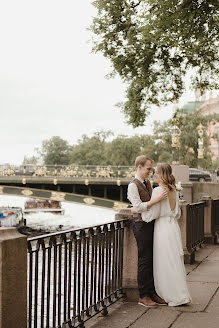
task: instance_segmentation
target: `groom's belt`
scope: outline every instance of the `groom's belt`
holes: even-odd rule
[[[139,221],[143,221],[142,220],[141,214],[137,213],[138,214],[133,214],[133,218],[135,222]]]

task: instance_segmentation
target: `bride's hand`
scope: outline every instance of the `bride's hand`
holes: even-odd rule
[[[163,189],[160,195],[160,200],[166,199],[168,195],[168,191],[165,189]]]
[[[131,209],[132,214],[136,214],[137,212],[137,210],[136,212],[133,206]]]

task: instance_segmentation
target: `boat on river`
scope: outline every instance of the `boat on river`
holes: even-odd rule
[[[24,207],[24,211],[23,209],[24,214],[29,214],[33,213],[46,212],[56,214],[64,214],[64,209],[62,209],[61,204],[61,202],[53,200],[34,199],[29,199],[25,202]]]
[[[16,227],[24,224],[22,208],[20,207],[0,207],[0,227]]]

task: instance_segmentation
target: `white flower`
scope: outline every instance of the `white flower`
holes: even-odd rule
[[[183,188],[181,184],[181,181],[179,181],[176,185],[176,190],[180,192],[181,190],[182,192]]]

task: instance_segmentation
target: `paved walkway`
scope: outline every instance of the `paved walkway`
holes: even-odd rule
[[[108,308],[109,312],[108,316],[104,317],[101,314],[89,320],[85,325],[86,328],[171,328],[219,328],[219,245],[211,246],[206,244],[203,249],[198,250],[196,253],[196,262],[192,265],[186,265],[187,273],[187,279],[193,301],[191,305],[176,307],[163,307],[161,306],[154,309],[147,309],[142,306],[135,303],[126,302],[125,300],[120,301]]]

